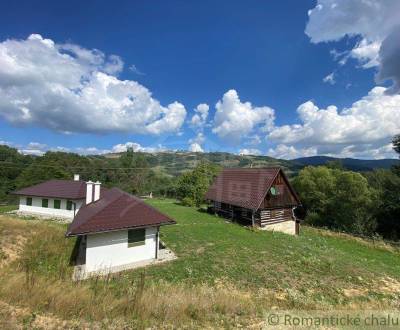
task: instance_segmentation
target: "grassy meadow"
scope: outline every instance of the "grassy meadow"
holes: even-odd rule
[[[161,239],[179,258],[171,262],[79,282],[71,281],[72,268],[69,260],[74,244],[74,239],[64,239],[66,225],[44,220],[23,220],[7,214],[0,215],[0,328],[14,326],[67,328],[92,326],[109,328],[184,327],[192,328],[213,327],[227,328],[245,326],[262,326],[264,312],[273,309],[287,310],[372,309],[400,309],[400,250],[380,242],[371,242],[323,230],[303,227],[300,236],[294,237],[279,233],[265,232],[244,227],[196,209],[182,206],[171,200],[154,200],[148,202],[176,220],[178,225],[162,227]]]

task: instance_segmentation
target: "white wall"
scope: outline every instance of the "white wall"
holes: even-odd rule
[[[153,227],[147,227],[145,235],[145,244],[143,245],[128,248],[128,231],[126,230],[87,235],[86,252],[86,263],[85,270],[89,272],[105,270],[116,267],[136,262],[155,258],[157,245],[157,228]]]
[[[24,196],[20,198],[19,207],[19,211],[25,213],[29,214],[50,215],[48,216],[63,217],[73,219],[74,215],[74,207],[71,211],[66,209],[67,205],[67,199],[61,199],[61,204],[60,209],[53,209],[54,203],[54,198],[48,198],[48,208],[42,207],[42,197],[32,197],[32,205],[30,206],[26,205],[26,200],[28,196]],[[83,200],[70,200],[76,204],[76,206],[75,215],[83,204]]]

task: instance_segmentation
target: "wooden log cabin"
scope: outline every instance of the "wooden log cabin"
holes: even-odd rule
[[[258,168],[224,169],[215,179],[204,198],[211,204],[210,209],[214,213],[222,215],[233,220],[241,220],[265,230],[281,231],[286,233],[295,235],[299,233],[299,225],[300,221],[295,216],[294,210],[301,204],[297,195],[283,171],[280,167],[272,167],[268,168]]]

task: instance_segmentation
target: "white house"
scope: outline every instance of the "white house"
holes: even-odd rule
[[[159,229],[161,225],[175,224],[175,221],[148,205],[138,198],[117,188],[113,188],[100,193],[100,189],[96,189],[96,184],[89,181],[87,185],[86,202],[80,209],[67,231],[66,237],[78,236],[79,252],[77,257],[85,275],[95,272],[111,272],[129,268],[142,261],[156,260],[158,256],[159,240]],[[96,191],[92,196],[91,191]]]
[[[16,191],[14,194],[19,196],[19,212],[27,214],[34,214],[52,217],[58,217],[72,220],[79,210],[85,203],[87,193],[86,182],[80,180],[78,174],[74,175],[74,180],[51,180]],[[93,194],[97,189],[100,193],[100,182],[93,183],[93,191],[89,192]]]

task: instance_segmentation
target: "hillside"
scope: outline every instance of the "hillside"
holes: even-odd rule
[[[199,163],[204,161],[214,163],[224,167],[251,167],[282,166],[290,173],[296,172],[302,165],[294,163],[291,161],[272,158],[267,156],[239,155],[222,152],[197,153],[182,151],[183,152],[178,151],[176,152],[139,153],[145,158],[151,168],[169,175],[177,175],[183,172],[194,168]],[[109,159],[117,159],[122,155],[115,153],[105,155],[103,156]]]
[[[338,158],[323,156],[308,157],[289,160],[278,159],[267,156],[243,155],[239,155],[221,152],[201,153],[182,152],[162,152],[158,153],[142,153],[151,167],[166,174],[172,175],[176,175],[193,168],[200,162],[205,161],[214,163],[226,167],[255,167],[282,166],[289,175],[295,174],[302,168],[309,165],[325,165],[331,161],[338,161],[347,169],[355,171],[369,171],[380,168],[388,169],[392,166],[400,163],[400,161],[395,159],[364,160],[348,158]],[[121,154],[108,154],[103,157],[114,159],[119,158]]]
[[[218,324],[221,328],[262,326],[266,312],[272,309],[285,310],[366,310],[392,310],[398,308],[398,294],[400,287],[400,277],[399,250],[378,241],[374,243],[327,231],[303,227],[299,237],[288,236],[284,234],[252,230],[197,210],[179,205],[172,200],[150,200],[151,204],[177,220],[177,225],[162,228],[161,238],[178,256],[177,260],[167,263],[117,274],[101,279],[96,278],[76,284],[71,281],[72,267],[68,264],[75,240],[64,238],[65,225],[46,221],[26,220],[0,215],[1,276],[0,291],[0,306],[6,306],[0,314],[0,327],[13,328],[8,321],[31,329],[45,320],[76,328],[83,327],[146,328],[179,327],[195,328],[212,327]]]
[[[380,168],[385,169],[390,169],[392,166],[400,164],[400,161],[396,159],[388,159],[368,160],[349,158],[337,158],[325,156],[312,156],[314,157],[309,157],[293,159],[292,162],[301,166],[305,166],[310,165],[314,166],[325,165],[329,162],[336,161],[341,162],[342,166],[350,170],[357,171],[369,171]]]

